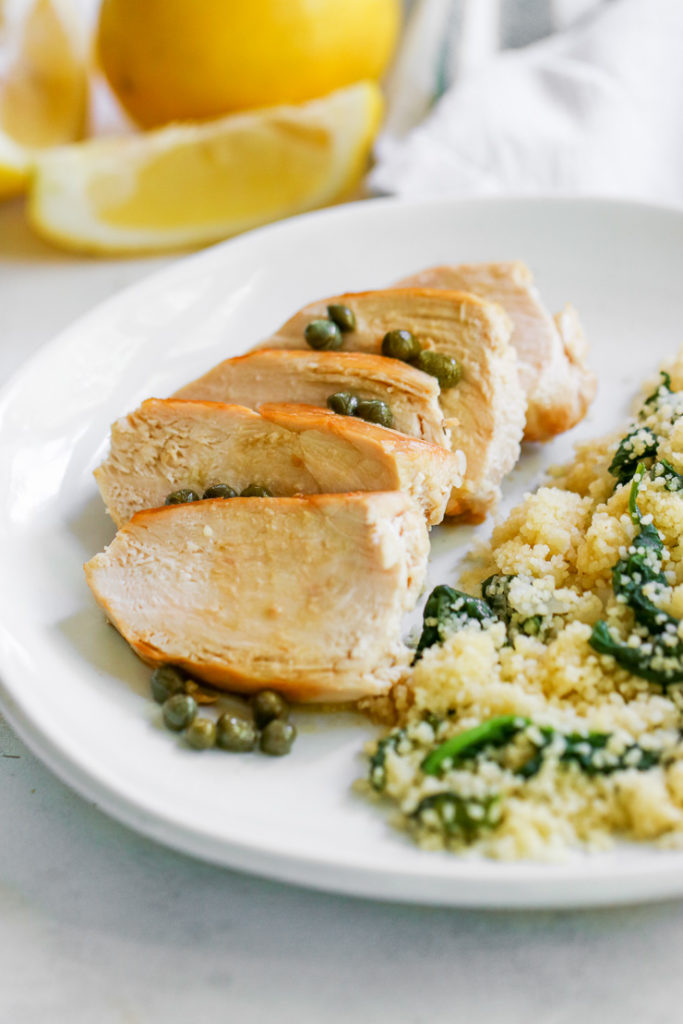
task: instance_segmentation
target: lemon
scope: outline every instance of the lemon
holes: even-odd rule
[[[80,138],[84,130],[87,102],[86,43],[79,19],[71,0],[0,0],[0,199],[24,190],[30,171],[34,149]]]
[[[25,190],[29,177],[31,165],[30,153],[7,137],[0,133],[0,200],[21,194]]]
[[[141,126],[150,127],[176,120],[216,117],[231,112],[282,103],[301,103],[363,79],[376,79],[382,74],[394,47],[399,24],[400,0],[186,0],[103,0],[98,25],[98,49],[100,62],[112,88],[125,109]]]
[[[278,106],[198,124],[175,125],[128,137],[95,139],[51,151],[38,160],[29,195],[28,214],[36,232],[71,249],[99,252],[150,251],[212,242],[269,221],[334,202],[348,195],[360,180],[381,115],[382,97],[375,83],[360,83],[300,106]]]

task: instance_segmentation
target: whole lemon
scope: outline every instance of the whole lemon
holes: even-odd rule
[[[97,40],[100,63],[114,92],[127,112],[143,126],[150,127],[171,121],[215,117],[232,111],[291,102],[302,102],[363,79],[380,77],[392,53],[400,23],[400,0],[157,0],[103,0],[99,16]]]

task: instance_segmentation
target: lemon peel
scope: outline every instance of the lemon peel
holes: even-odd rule
[[[118,101],[141,126],[148,128],[179,121],[215,118],[231,113],[281,104],[305,102],[362,80],[377,80],[382,75],[396,43],[401,13],[401,0],[281,0],[102,0],[97,29],[97,51],[100,64]]]

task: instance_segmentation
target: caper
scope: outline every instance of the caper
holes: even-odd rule
[[[460,381],[462,374],[462,367],[456,359],[439,352],[431,350],[422,350],[413,362],[415,367],[438,379],[439,384],[442,389],[450,389]]]
[[[256,484],[250,484],[240,492],[240,496],[245,497],[272,497],[272,493],[264,486]]]
[[[305,340],[310,347],[317,350],[336,350],[342,347],[343,340],[341,330],[337,324],[329,320],[323,319],[318,319],[310,322],[306,327],[304,332]]]
[[[329,319],[335,323],[342,332],[353,332],[356,328],[356,318],[354,312],[347,306],[340,304],[327,305],[327,311]]]
[[[381,351],[384,356],[401,360],[407,362],[418,357],[421,351],[421,347],[416,337],[409,330],[397,329],[386,333],[382,341]]]
[[[262,732],[260,740],[260,749],[265,753],[272,756],[282,756],[289,753],[297,734],[295,726],[290,722],[279,719],[274,719],[267,724]]]
[[[151,679],[151,687],[153,698],[157,703],[162,704],[170,697],[176,694],[185,692],[185,676],[176,668],[169,665],[165,665],[157,668],[153,673]]]
[[[203,499],[209,499],[219,498],[226,499],[237,497],[237,491],[226,484],[220,483],[209,486],[204,492]]]
[[[378,399],[367,399],[358,402],[355,414],[358,418],[387,427],[391,427],[393,423],[393,416],[390,408],[386,403]]]
[[[173,731],[181,731],[191,724],[197,713],[197,703],[191,696],[181,693],[177,693],[167,699],[162,706],[162,712],[165,725]]]
[[[186,733],[186,738],[189,745],[198,750],[208,749],[214,746],[216,741],[216,725],[212,719],[201,717],[195,717],[188,727]]]
[[[259,728],[263,728],[270,722],[276,719],[287,719],[289,712],[289,707],[286,701],[277,692],[270,690],[263,690],[253,696],[251,703],[255,722]]]
[[[194,491],[190,489],[180,489],[169,494],[165,501],[165,505],[171,505],[187,503],[200,500],[200,496]]]
[[[326,401],[327,407],[337,414],[349,416],[353,416],[356,412],[358,404],[358,398],[350,392],[339,392],[329,396]]]
[[[217,744],[223,749],[236,752],[245,752],[253,750],[256,745],[258,734],[257,729],[254,723],[240,716],[226,712],[218,719],[216,736]]]

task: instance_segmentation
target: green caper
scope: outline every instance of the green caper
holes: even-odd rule
[[[259,728],[263,728],[270,722],[276,719],[287,719],[289,712],[289,705],[278,693],[272,690],[263,690],[253,696],[251,703],[255,722]]]
[[[306,327],[304,332],[305,340],[310,347],[317,350],[336,350],[342,347],[343,340],[341,330],[337,324],[329,320],[323,319],[318,319],[310,322]]]
[[[200,500],[200,496],[194,491],[190,489],[180,489],[169,494],[165,501],[165,505],[171,505],[187,503]]]
[[[272,493],[264,486],[256,484],[250,484],[240,492],[240,496],[245,497],[273,497]]]
[[[198,750],[208,749],[214,746],[216,741],[216,725],[212,719],[201,717],[195,717],[188,727],[186,733],[186,739],[190,746]]]
[[[413,362],[415,367],[438,379],[439,384],[442,389],[448,389],[454,387],[460,381],[462,374],[462,367],[456,359],[439,352],[431,350],[422,350]]]
[[[217,723],[217,732],[216,736],[217,744],[223,749],[236,752],[245,752],[253,750],[256,745],[258,733],[255,723],[248,720],[238,715],[227,712],[220,716]]]
[[[181,693],[177,693],[167,699],[162,706],[163,719],[166,727],[174,731],[181,731],[191,724],[197,713],[197,703],[191,696]]]
[[[390,428],[393,424],[393,416],[390,408],[386,403],[378,399],[370,399],[366,400],[360,400],[357,405],[355,415],[360,418],[370,422]]]
[[[227,484],[219,483],[210,486],[204,491],[203,498],[208,499],[220,498],[227,499],[236,497],[238,492]]]
[[[282,756],[289,753],[297,734],[295,726],[290,722],[278,718],[269,722],[262,731],[260,741],[260,749],[265,753],[272,756]]]
[[[340,304],[327,305],[327,311],[329,319],[335,323],[342,332],[353,332],[356,328],[356,318],[354,312],[347,306]]]
[[[337,414],[349,416],[355,415],[358,404],[358,398],[350,392],[339,392],[329,396],[326,401],[327,407]]]
[[[384,356],[407,362],[418,357],[421,351],[421,345],[411,331],[401,329],[397,329],[387,332],[382,341],[381,351]]]
[[[168,665],[157,667],[153,673],[151,679],[151,689],[154,700],[161,705],[170,697],[176,694],[185,692],[186,681],[184,675],[175,667]]]

